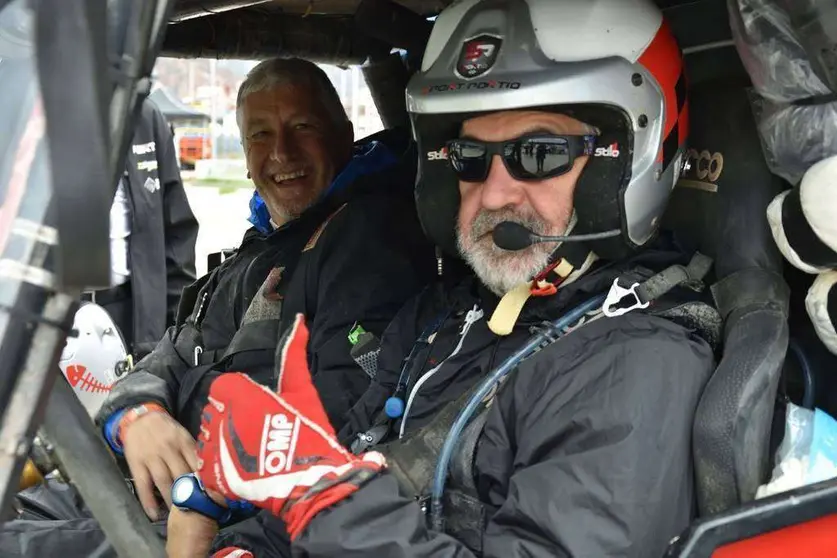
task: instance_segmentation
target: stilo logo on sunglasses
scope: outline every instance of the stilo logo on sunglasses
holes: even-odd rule
[[[618,143],[613,143],[608,146],[596,148],[594,152],[594,157],[603,157],[618,158],[620,154]],[[446,147],[444,147],[437,151],[431,151],[427,152],[427,161],[435,161],[448,160],[448,152]]]

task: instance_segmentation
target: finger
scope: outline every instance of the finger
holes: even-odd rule
[[[228,505],[225,497],[221,493],[211,489],[207,489],[206,491],[209,497],[216,503],[225,507]]]
[[[207,421],[211,421],[214,416],[216,411],[222,414],[225,408],[224,403],[212,396],[214,395],[210,391],[210,394],[207,399],[208,399],[208,403],[205,407],[202,415],[202,419]]]
[[[213,423],[215,419],[215,415],[212,405],[206,405],[202,411],[201,422],[199,428],[198,441],[209,441],[211,438],[211,432],[213,428]],[[212,396],[207,398],[212,401]]]
[[[148,464],[148,469],[154,484],[157,488],[164,500],[167,507],[171,508],[171,486],[173,482],[173,478],[169,469],[167,463],[170,458],[166,458],[166,462],[159,458]],[[179,460],[179,457],[175,459]]]
[[[168,460],[166,464],[169,470],[171,478],[175,479],[184,474],[195,472],[197,469],[190,461],[187,455],[183,454],[184,455],[173,456]]]
[[[188,443],[184,443],[181,447],[181,454],[185,462],[188,472],[192,472],[196,471],[200,468],[196,444],[190,439]]]
[[[307,348],[309,337],[309,332],[302,314],[297,314],[290,330],[285,336],[281,348],[279,377],[277,384],[277,394],[301,393],[314,390],[307,362]]]
[[[136,467],[131,467],[135,487],[140,502],[147,515],[151,521],[158,521],[162,515],[153,492],[154,485],[149,471],[143,464]]]
[[[198,428],[200,428],[200,432],[197,439],[197,446],[199,450],[203,447],[204,443],[210,442],[211,436],[210,431],[202,425]]]
[[[211,410],[214,408],[219,410],[219,412],[223,412],[228,395],[235,392],[235,388],[239,386],[242,378],[252,382],[247,375],[239,372],[228,372],[220,375],[211,381],[208,397],[209,403],[205,406],[205,410],[207,409]]]

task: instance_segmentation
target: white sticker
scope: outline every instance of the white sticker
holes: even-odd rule
[[[160,183],[159,179],[150,177],[145,180],[144,186],[150,193],[154,193],[160,189]]]

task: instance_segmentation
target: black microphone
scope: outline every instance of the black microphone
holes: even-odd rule
[[[557,236],[548,236],[538,234],[517,222],[505,221],[500,223],[494,228],[492,236],[494,244],[503,250],[514,251],[522,250],[536,243],[551,242],[571,242],[597,240],[618,236],[622,233],[618,228],[603,232],[579,235]]]

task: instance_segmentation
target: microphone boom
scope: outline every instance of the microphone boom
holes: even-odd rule
[[[617,229],[596,233],[561,236],[548,236],[538,234],[517,222],[509,221],[503,221],[494,228],[492,238],[495,245],[504,250],[513,251],[518,251],[538,243],[551,242],[573,242],[599,240],[619,236],[622,232]]]

